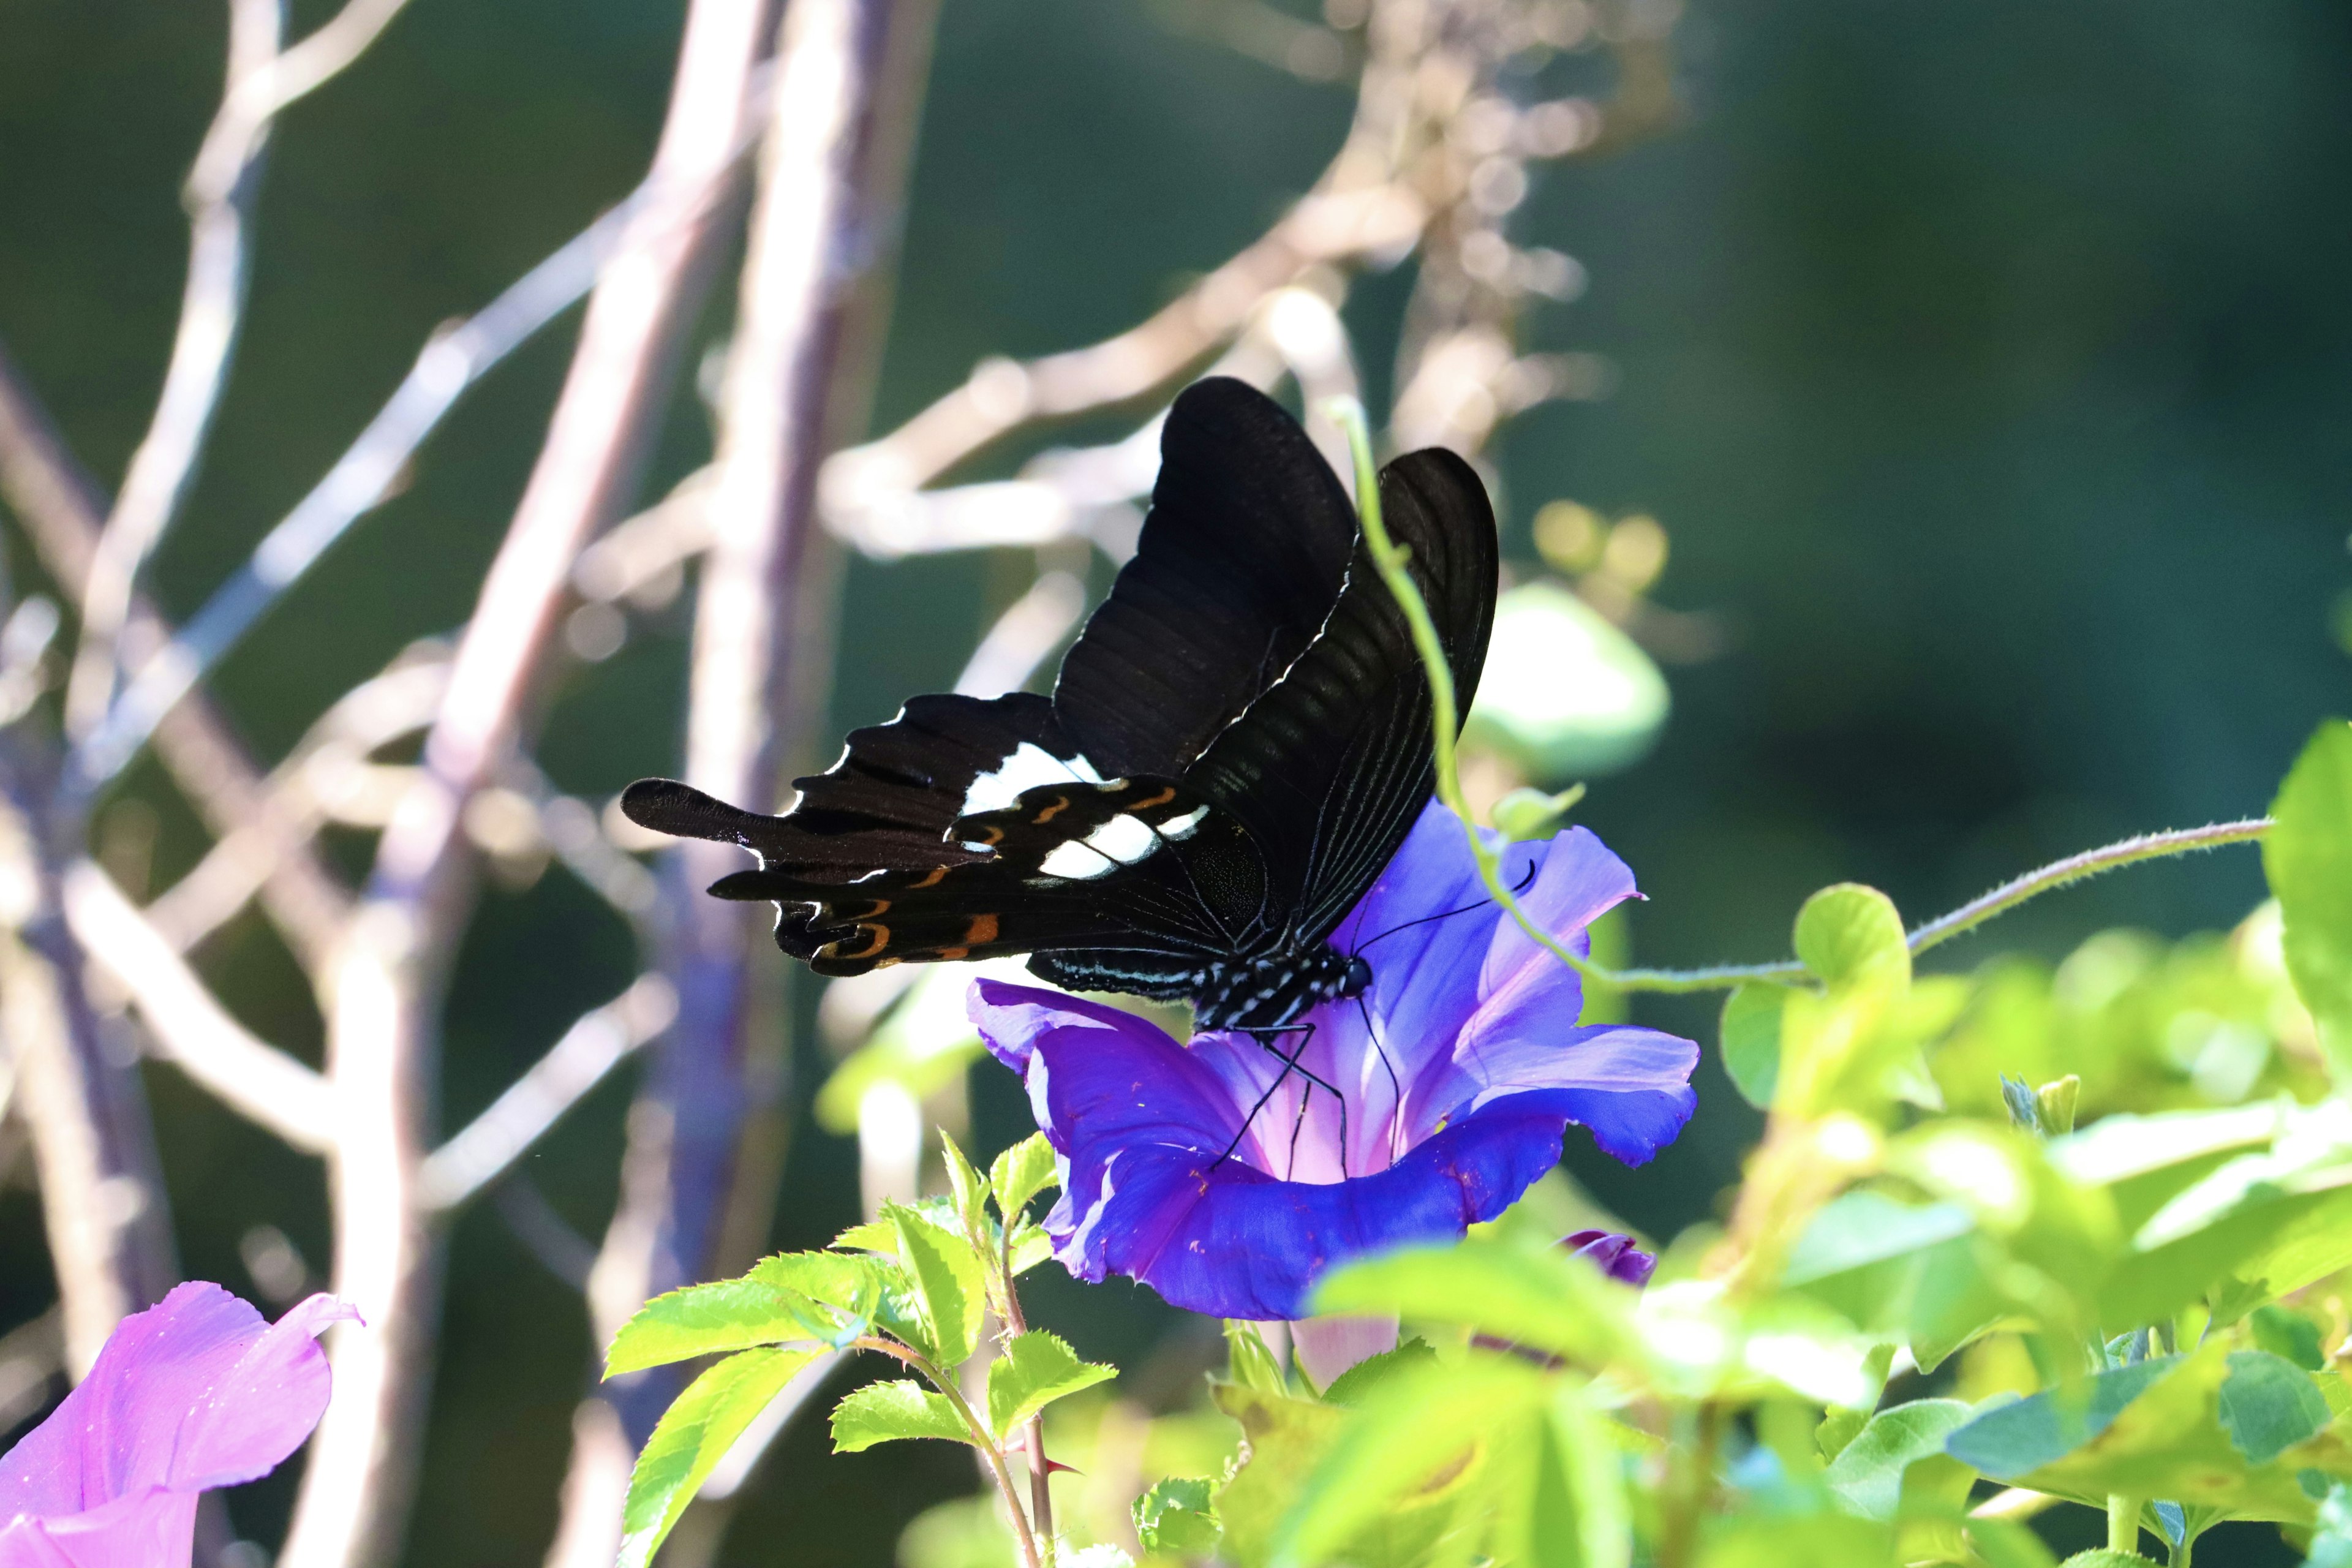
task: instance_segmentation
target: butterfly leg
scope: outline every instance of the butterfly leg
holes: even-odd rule
[[[1345,1098],[1332,1083],[1302,1066],[1300,1061],[1312,1041],[1316,1025],[1307,1023],[1238,1031],[1250,1034],[1263,1047],[1283,1063],[1283,1069],[1258,1098],[1232,1141],[1211,1167],[1213,1171],[1231,1158],[1257,1116],[1292,1072],[1297,1072],[1309,1085],[1295,1121],[1292,1142],[1292,1163],[1295,1169],[1296,1146],[1312,1091],[1318,1087],[1331,1094],[1339,1108],[1342,1173],[1344,1178],[1348,1140],[1348,1109]],[[1286,1056],[1276,1047],[1273,1037],[1296,1031],[1302,1036],[1298,1047]]]

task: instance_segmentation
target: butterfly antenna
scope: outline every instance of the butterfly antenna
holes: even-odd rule
[[[1350,956],[1360,956],[1377,942],[1412,928],[1446,919],[1479,909],[1492,902],[1492,899],[1484,898],[1443,912],[1417,918],[1390,928],[1369,939],[1358,947]],[[1514,896],[1525,891],[1536,877],[1538,868],[1531,863],[1526,874],[1512,890]]]

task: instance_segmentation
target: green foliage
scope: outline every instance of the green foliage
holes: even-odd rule
[[[2296,988],[2319,1025],[2321,1037],[2339,1082],[2352,1080],[2352,726],[2334,720],[2321,726],[2291,771],[2273,807],[2276,826],[2263,846],[2264,869],[2284,913],[2284,955]]]
[[[647,1564],[698,1489],[743,1431],[786,1385],[818,1357],[815,1351],[765,1348],[740,1352],[717,1363],[693,1381],[662,1416],[635,1467],[625,1505],[620,1568],[641,1568]]]
[[[887,1440],[930,1438],[973,1443],[974,1434],[948,1398],[913,1380],[892,1380],[867,1384],[845,1397],[835,1407],[831,1422],[835,1453],[858,1452]]]
[[[1205,1478],[1168,1478],[1154,1484],[1133,1504],[1132,1518],[1138,1539],[1148,1553],[1171,1556],[1205,1556],[1214,1552],[1222,1542],[1222,1526],[1212,1499],[1215,1483]]]
[[[1813,894],[1801,909],[1793,931],[1794,949],[1801,963],[1832,991],[1903,988],[1911,981],[1911,964],[1902,921],[1892,901],[1878,890],[1858,884],[1840,884]]]
[[[900,1260],[905,1264],[921,1319],[919,1347],[934,1363],[945,1367],[959,1365],[979,1348],[985,1296],[986,1259],[966,1239],[932,1217],[899,1205],[887,1205],[884,1215],[897,1228]]]
[[[1031,1331],[1012,1339],[988,1370],[987,1405],[990,1426],[999,1437],[1008,1437],[1051,1403],[1116,1376],[1115,1367],[1081,1362],[1061,1339],[1045,1331]]]
[[[1769,982],[1754,982],[1734,989],[1723,1008],[1720,1029],[1723,1065],[1741,1096],[1759,1109],[1769,1109],[1775,1096],[1780,1072],[1781,1016],[1790,988]]]

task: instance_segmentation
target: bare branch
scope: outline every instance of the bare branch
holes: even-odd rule
[[[191,250],[183,303],[161,397],[147,433],[135,451],[94,555],[81,599],[81,642],[66,703],[68,733],[80,734],[99,721],[111,700],[136,579],[192,489],[228,376],[244,315],[250,274],[247,226],[262,178],[267,121],[257,123],[234,167],[205,189],[190,185]],[[241,84],[278,57],[285,18],[285,0],[232,0],[226,100],[235,100]]]
[[[121,1318],[160,1299],[176,1275],[165,1195],[135,1064],[107,1047],[96,1016],[81,988],[81,956],[58,916],[56,881],[43,852],[46,826],[28,808],[48,770],[26,767],[20,743],[9,748],[6,801],[0,804],[0,1027],[15,1072],[16,1106],[32,1137],[52,1265],[58,1281],[68,1370],[79,1379]]]
[[[677,1015],[677,998],[667,978],[644,975],[614,1000],[583,1016],[538,1062],[467,1125],[425,1159],[418,1177],[419,1201],[429,1208],[445,1211],[460,1205],[498,1178],[625,1058],[668,1026]]]
[[[755,121],[756,69],[765,30],[765,0],[697,0],[688,15],[669,115],[641,194],[510,296],[509,326],[536,325],[608,251],[545,442],[455,657],[448,689],[424,750],[424,771],[381,839],[368,893],[333,974],[328,1070],[345,1119],[334,1162],[335,1289],[365,1315],[365,1333],[337,1332],[330,1350],[338,1394],[314,1437],[281,1568],[370,1568],[396,1559],[414,1480],[438,1283],[437,1255],[420,1185],[444,972],[472,902],[464,806],[511,754],[582,546],[626,505],[682,331],[698,305],[729,177]],[[256,562],[254,614],[357,513],[323,504],[284,525]],[[471,374],[495,342],[478,317],[475,345],[457,362],[431,365],[417,395],[428,426],[457,389],[435,390],[431,374]],[[353,449],[357,506],[377,500],[392,472],[370,467],[410,444],[404,435]]]
[[[348,0],[341,13],[293,47],[273,55],[256,70],[233,76],[231,89],[203,144],[189,180],[188,198],[193,205],[205,203],[235,183],[275,115],[353,63],[406,5],[406,0]]]
[[[727,383],[696,626],[685,778],[725,799],[775,802],[822,701],[835,574],[814,517],[818,465],[861,411],[877,336],[876,267],[887,258],[935,9],[932,0],[793,0],[788,7]],[[738,858],[724,847],[693,843],[671,850],[667,867],[671,914],[662,960],[680,995],[681,1017],[656,1051],[632,1128],[623,1198],[598,1265],[590,1300],[601,1332],[648,1295],[730,1267],[765,1233],[786,1026],[765,975],[779,960],[760,912],[702,898],[699,889]],[[643,1441],[676,1383],[654,1376],[632,1379],[615,1396],[631,1438]]]
[[[164,1058],[173,1062],[226,1105],[303,1152],[324,1154],[333,1144],[335,1121],[328,1084],[322,1075],[257,1037],[226,1010],[172,946],[98,865],[84,859],[68,868],[60,880],[63,909],[69,928],[86,951],[124,986]]]
[[[258,877],[273,922],[297,957],[315,977],[349,910],[349,897],[299,837],[289,837],[267,807],[259,773],[207,698],[197,693],[174,710],[155,731],[158,756],[218,839],[238,839],[265,862]],[[104,501],[65,448],[49,420],[0,350],[0,490],[16,511],[46,568],[68,596],[80,594],[101,528]],[[161,643],[160,620],[144,598],[135,598],[125,642]]]

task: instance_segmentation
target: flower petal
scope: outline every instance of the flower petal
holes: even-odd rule
[[[357,1315],[331,1297],[313,1297],[270,1328],[255,1309],[216,1285],[193,1281],[177,1287],[157,1306],[125,1319],[109,1339],[89,1373],[50,1416],[0,1459],[0,1519],[28,1513],[58,1521],[160,1488],[190,1492],[264,1474],[300,1445],[323,1413],[330,1387],[326,1361],[311,1337],[329,1323]]]
[[[182,1568],[192,1561],[197,1494],[156,1487],[80,1513],[51,1518],[22,1514],[0,1531],[0,1568]]]

